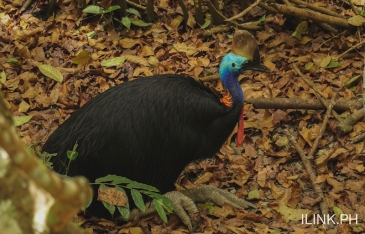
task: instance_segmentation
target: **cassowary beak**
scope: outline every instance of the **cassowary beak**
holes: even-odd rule
[[[242,66],[241,71],[243,72],[249,70],[259,71],[264,72],[270,72],[270,69],[268,68],[264,65],[258,62],[252,61],[251,61],[247,63]]]

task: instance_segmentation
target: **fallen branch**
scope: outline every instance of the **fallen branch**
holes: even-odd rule
[[[365,44],[365,40],[355,45],[348,49],[337,57],[336,60],[338,60],[345,55],[351,51],[356,49]]]
[[[253,105],[255,109],[296,109],[317,110],[327,110],[326,106],[318,99],[307,99],[285,98],[247,98],[244,103],[249,103]],[[333,109],[341,112],[345,111],[349,111],[353,109],[358,109],[362,108],[362,100],[353,100],[349,101],[345,99],[340,99],[335,102]]]
[[[327,9],[322,7],[318,7],[312,4],[307,3],[299,0],[293,0],[289,2],[290,1],[286,0],[284,2],[286,5],[293,6],[293,2],[294,3],[298,5],[303,6],[303,5],[308,8],[316,11],[317,12],[321,12],[325,14],[335,16],[340,17],[338,14]],[[318,25],[326,30],[335,34],[338,34],[339,32],[339,31],[328,24],[326,23],[322,23],[318,22]]]
[[[308,158],[313,158],[315,152],[316,152],[319,142],[320,141],[325,130],[331,113],[335,103],[335,99],[337,95],[337,93],[334,93],[331,99],[329,106],[327,110],[322,124],[319,132],[308,155]]]
[[[305,154],[292,134],[288,130],[284,130],[284,134],[286,135],[293,146],[294,146],[298,153],[302,161],[308,175],[310,179],[314,190],[318,196],[322,199],[320,205],[321,213],[324,214],[329,214],[329,211],[328,206],[326,202],[324,194],[320,185],[315,183],[317,175],[316,174],[315,170],[313,169],[310,161]],[[330,228],[332,223],[328,222],[330,223],[328,224]]]
[[[345,28],[351,28],[354,26],[352,26],[348,23],[346,19],[341,18],[327,15],[311,10],[303,9],[291,6],[288,6],[281,4],[280,4],[273,3],[268,5],[278,10],[281,13],[287,15],[304,18],[318,22],[325,23]]]
[[[303,6],[304,6],[317,12],[320,12],[325,14],[328,15],[336,17],[343,18],[341,15],[333,11],[323,7],[319,7],[313,4],[308,3],[300,0],[288,0],[291,2],[298,5]]]
[[[261,0],[257,0],[256,2],[250,5],[250,6],[240,13],[230,18],[225,20],[226,21],[230,22],[231,21],[238,19],[244,16],[245,15],[256,6],[261,2]]]
[[[337,130],[339,134],[343,135],[352,131],[353,127],[357,122],[363,118],[364,118],[364,109],[359,109],[361,110],[357,110],[356,112],[351,115],[350,115],[347,117],[342,121],[340,123],[337,127]]]
[[[318,23],[319,26],[330,32],[334,34],[339,34],[339,30],[336,29],[329,25],[330,24],[324,23]]]
[[[363,133],[362,133],[359,135],[358,135],[352,139],[351,143],[354,144],[358,143],[365,140],[365,132]]]
[[[355,13],[355,14],[359,14],[360,13],[356,6],[354,4],[352,0],[349,0],[349,3],[352,9]]]
[[[250,23],[239,24],[234,22],[228,22],[229,25],[235,27],[239,29],[246,30],[259,30],[263,29],[263,27],[253,23],[252,22]],[[226,21],[227,19],[220,11],[215,8],[213,4],[209,1],[207,3],[210,9],[216,14],[224,20]]]
[[[258,6],[267,11],[274,13],[280,13],[278,10],[272,7],[267,5],[266,3],[260,2],[258,5]]]
[[[327,103],[327,107],[328,105],[327,100],[309,99],[289,98],[246,98],[245,102],[253,105],[255,109],[295,109],[318,110],[324,110],[328,109],[323,102]],[[340,112],[356,110],[360,109],[363,105],[361,100],[352,100],[340,99],[335,102],[333,109]],[[203,82],[214,81],[219,80],[219,74],[214,74],[216,75],[206,76],[198,79]],[[314,84],[307,80],[306,80],[309,84],[309,86],[315,88]],[[322,99],[324,98],[321,96]]]
[[[141,10],[146,11],[147,7],[141,5],[134,2],[130,0],[126,0],[127,3],[132,6],[136,8]]]

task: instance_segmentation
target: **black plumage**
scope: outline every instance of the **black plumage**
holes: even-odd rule
[[[174,188],[174,182],[185,166],[194,159],[211,157],[217,152],[232,131],[238,119],[242,107],[240,103],[235,104],[229,111],[209,89],[192,78],[180,75],[158,75],[146,78],[142,78],[116,86],[97,96],[72,114],[49,138],[43,147],[44,151],[58,154],[54,162],[54,170],[64,174],[68,160],[66,156],[67,150],[71,150],[76,142],[78,143],[77,151],[79,155],[78,159],[72,162],[69,171],[70,176],[81,175],[85,176],[91,181],[108,174],[115,174],[124,176],[130,179],[157,187],[163,193],[168,192]]]

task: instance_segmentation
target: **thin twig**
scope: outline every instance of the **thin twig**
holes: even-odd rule
[[[298,109],[315,110],[327,110],[328,108],[322,104],[320,100],[316,99],[312,99],[290,98],[246,98],[245,103],[252,104],[255,109],[293,109],[300,110]],[[342,112],[346,111],[350,111],[354,109],[362,109],[362,100],[359,99],[355,100],[348,100],[341,98],[335,102],[334,110]]]
[[[364,108],[359,110],[348,116],[342,121],[340,123],[336,128],[339,134],[342,135],[343,135],[352,131],[353,127],[357,122],[363,118],[364,118]]]
[[[323,103],[323,105],[327,107],[327,110],[329,105],[327,100],[321,95],[314,84],[307,79],[305,75],[301,73],[301,72],[293,62],[293,67],[297,74],[302,78],[304,82],[308,85],[315,91],[314,93],[319,100]],[[333,110],[332,109],[332,113],[336,119],[340,122],[342,121],[341,117]]]
[[[316,152],[319,142],[320,141],[325,130],[327,125],[328,119],[329,121],[330,113],[331,113],[335,103],[335,99],[337,95],[337,91],[336,93],[334,93],[331,99],[329,106],[327,110],[321,127],[318,135],[316,138],[314,143],[308,155],[308,158],[313,158],[315,152]]]
[[[355,13],[355,14],[359,14],[359,11],[355,5],[354,5],[352,0],[349,0],[349,3],[352,9]]]
[[[278,10],[272,7],[267,5],[266,3],[260,2],[258,5],[258,6],[267,11],[274,13],[280,13]]]
[[[355,45],[348,49],[337,57],[336,60],[338,60],[346,54],[353,50],[357,49],[359,47],[364,45],[365,44],[365,40]]]
[[[273,4],[269,4],[269,6],[273,7],[281,13],[287,15],[293,16],[296,17],[300,17],[318,22],[326,23],[332,25],[341,27],[346,28],[353,28],[353,26],[348,23],[347,20],[342,18],[331,16],[311,10],[303,9],[291,6],[283,5],[285,4],[281,4],[271,3]]]
[[[352,139],[351,143],[354,144],[358,143],[365,140],[365,132],[363,133],[362,133],[359,135],[358,135]]]
[[[236,28],[246,30],[260,30],[264,27],[256,25],[252,25],[252,23],[248,23],[240,24],[233,22],[228,22],[228,24]],[[217,10],[214,6],[209,0],[207,3],[209,5],[210,9],[212,9],[215,13],[221,17],[223,18],[221,19],[227,20],[227,16],[226,18],[218,9]]]
[[[365,79],[365,65],[363,69],[363,75],[362,73],[363,77],[363,84],[362,85],[364,91],[365,89],[365,81],[364,83]],[[365,112],[365,96],[363,95],[362,99],[363,103],[363,108]],[[364,55],[364,61],[363,59],[364,62],[364,66],[365,64],[365,57]]]
[[[136,8],[141,10],[145,10],[144,11],[148,8],[146,7],[145,7],[134,2],[129,0],[126,0],[126,2],[130,5],[131,5]]]
[[[313,10],[317,12],[320,12],[329,15],[337,17],[344,18],[341,15],[329,9],[323,7],[319,7],[313,4],[309,3],[299,0],[289,0],[289,1],[298,5],[301,5]]]
[[[314,190],[317,194],[322,200],[320,204],[320,207],[322,214],[329,214],[329,211],[327,203],[326,203],[324,194],[320,185],[315,183],[316,179],[317,176],[315,171],[312,166],[310,161],[305,154],[294,137],[292,133],[291,134],[288,130],[284,130],[284,133],[288,138],[291,143],[295,148],[300,156],[307,173],[311,181]],[[329,223],[329,227],[331,227],[331,223]]]
[[[225,20],[227,20],[227,18],[217,9],[215,7],[211,2],[212,1],[208,1],[207,3],[212,10],[222,18]]]
[[[247,8],[243,11],[237,15],[234,16],[230,18],[225,20],[226,21],[230,22],[231,21],[235,20],[244,16],[245,15],[251,10],[258,5],[261,1],[262,0],[257,0],[256,2],[252,4]]]
[[[346,30],[342,31],[342,32],[335,35],[326,40],[320,44],[320,48],[321,47],[326,43],[338,37],[347,32],[347,30]]]
[[[326,23],[318,23],[319,26],[328,31],[334,34],[338,34],[339,32],[338,30]]]

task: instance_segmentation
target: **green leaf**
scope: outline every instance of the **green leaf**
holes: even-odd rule
[[[128,219],[130,215],[130,211],[129,202],[127,198],[126,205],[125,207],[121,206],[117,206],[117,208],[120,213],[125,220],[129,220]],[[126,193],[124,189],[118,186],[115,186],[115,188],[119,191],[123,192],[126,196]]]
[[[102,201],[102,203],[104,206],[109,212],[112,216],[114,215],[116,208],[116,206],[108,203],[104,201]],[[105,189],[109,187],[103,184],[102,183],[99,187]]]
[[[33,116],[13,116],[14,125],[16,126],[16,127],[26,123],[29,122],[32,117]]]
[[[152,192],[144,192],[147,194],[152,198],[155,199],[160,200],[162,201],[162,205],[164,208],[166,210],[171,213],[172,212],[177,208],[175,206],[170,199],[160,194]]]
[[[132,182],[125,187],[136,189],[142,189],[153,192],[158,192],[160,191],[156,188],[152,186],[137,182],[134,181]]]
[[[118,57],[117,57],[102,61],[101,64],[101,66],[109,67],[114,66],[118,66],[124,63],[125,62],[125,58],[122,56]]]
[[[102,177],[95,180],[95,184],[96,183],[108,182],[113,181],[119,178],[121,178],[120,176],[114,175],[108,175],[103,177]]]
[[[313,67],[314,63],[312,62],[310,62],[305,65],[305,69],[308,70]]]
[[[133,182],[133,181],[129,179],[124,177],[118,176],[119,177],[115,179],[110,183],[114,185],[120,184],[124,184]]]
[[[117,206],[117,208],[119,212],[125,220],[128,220],[130,215],[130,209],[125,207],[119,206]]]
[[[78,152],[77,154],[76,150],[78,146],[77,141],[74,145],[73,149],[72,151],[68,150],[67,153],[67,157],[71,160],[75,160],[78,156]]]
[[[351,91],[354,92],[356,91],[356,86],[354,86],[348,89]]]
[[[15,58],[9,58],[8,57],[7,62],[13,66],[20,66],[21,65],[19,61]]]
[[[73,60],[73,63],[78,65],[82,65],[87,63],[89,62],[91,58],[90,53],[88,50],[84,50],[82,51],[78,54],[77,55]]]
[[[233,35],[231,34],[227,34],[227,37],[231,39],[233,38]]]
[[[97,14],[102,14],[106,11],[101,7],[93,5],[87,7],[82,11],[86,13]]]
[[[139,209],[144,212],[145,210],[145,206],[142,195],[141,194],[138,190],[132,189],[131,190],[131,195],[134,202]]]
[[[67,152],[67,156],[70,160],[74,160],[78,157],[78,153],[74,151],[68,150]]]
[[[115,206],[103,201],[102,202],[102,203],[104,206],[109,212],[112,216],[114,215],[116,207]]]
[[[205,21],[203,25],[202,24],[201,29],[205,29],[206,28],[210,25],[211,21],[210,19],[205,19]]]
[[[131,23],[131,21],[129,17],[123,17],[122,19],[122,23],[126,28],[130,29]]]
[[[343,215],[343,211],[338,207],[334,206],[333,209],[333,210],[337,217],[339,217],[342,213]]]
[[[260,18],[258,21],[259,24],[263,23],[266,19],[266,15],[264,15],[261,17]]]
[[[0,83],[4,84],[6,81],[6,74],[4,70],[0,73]]]
[[[260,197],[260,195],[259,190],[256,189],[251,191],[248,193],[248,198],[251,199],[259,199]]]
[[[160,203],[161,201],[154,199],[153,198],[153,203],[155,207],[157,212],[161,218],[166,224],[168,220],[167,221],[167,217],[165,212],[163,208]]]
[[[308,30],[308,22],[306,21],[304,21],[299,24],[298,25],[296,28],[295,32],[293,32],[292,36],[299,40],[303,39],[302,38],[302,35],[306,33]]]
[[[88,199],[86,204],[81,208],[82,210],[83,211],[84,211],[89,207],[93,200],[93,197],[92,197]]]
[[[120,7],[119,5],[113,5],[115,6],[110,6],[108,9],[104,10],[104,13],[108,13],[114,11],[121,8]]]
[[[86,34],[88,38],[91,38],[95,36],[96,35],[95,31],[92,31]]]
[[[347,18],[347,22],[351,25],[356,26],[361,26],[365,23],[365,19],[364,17],[360,15],[357,15],[352,17],[348,19]]]
[[[357,75],[359,76],[356,76],[352,78],[348,81],[342,84],[342,87],[353,85],[353,83],[357,81],[361,76],[362,75]]]
[[[330,63],[325,67],[328,68],[334,68],[339,67],[343,64],[341,64],[333,59],[332,57]]]
[[[198,204],[198,209],[201,209],[208,210],[208,214],[210,214],[210,215],[214,214],[215,208],[214,210],[214,205],[210,203],[205,203],[203,204]]]
[[[133,8],[128,8],[126,11],[129,13],[133,14],[139,17],[141,17],[140,13],[135,9]]]
[[[52,169],[53,167],[53,162],[46,162],[45,164],[48,168]]]
[[[130,18],[130,20],[132,24],[140,27],[144,27],[152,25],[154,23],[147,23],[139,19],[134,18]]]
[[[63,76],[61,72],[56,68],[50,65],[46,64],[41,64],[43,65],[39,65],[38,68],[42,74],[60,83],[63,81]]]

